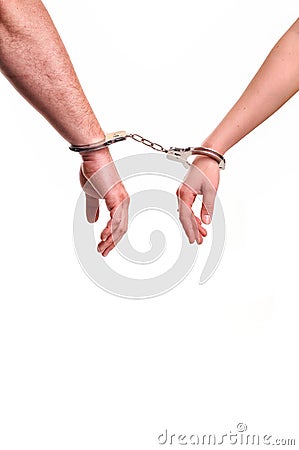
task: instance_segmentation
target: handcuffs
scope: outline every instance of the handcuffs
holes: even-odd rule
[[[218,162],[219,168],[224,170],[226,162],[222,154],[210,148],[204,147],[188,147],[184,148],[180,147],[170,147],[169,149],[165,149],[162,145],[155,143],[137,134],[129,134],[124,131],[118,131],[116,132],[108,133],[102,141],[87,145],[71,145],[69,149],[76,152],[90,152],[102,149],[114,143],[122,141],[130,138],[147,146],[157,151],[165,153],[167,158],[173,160],[180,162],[187,168],[191,165],[188,161],[189,156],[196,155],[208,156]]]

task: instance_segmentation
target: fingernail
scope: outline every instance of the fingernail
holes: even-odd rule
[[[211,222],[211,217],[208,215],[204,215],[203,218],[205,224],[210,224]]]

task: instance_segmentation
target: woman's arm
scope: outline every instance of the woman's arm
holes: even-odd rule
[[[219,152],[224,153],[274,113],[299,90],[299,18],[282,37],[274,47],[240,98],[212,133],[204,141],[202,145],[213,148]]]
[[[202,146],[211,148],[223,154],[244,137],[274,113],[299,90],[299,18],[282,37],[270,52],[263,64],[240,98],[212,133],[203,141]],[[201,219],[205,224],[209,224],[213,213],[214,203],[219,181],[219,168],[217,163],[208,157],[199,156],[193,162],[184,182],[179,188],[177,192],[179,203],[180,216],[182,223],[190,242],[199,241],[198,234],[202,234],[199,227],[199,220],[193,212],[192,206],[198,194],[203,195],[203,203],[201,211]]]

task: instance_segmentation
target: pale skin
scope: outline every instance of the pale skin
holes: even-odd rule
[[[212,133],[203,141],[202,146],[214,149],[223,155],[233,146],[273,114],[293,96],[299,89],[299,18],[294,23],[273,48],[257,73],[239,99]],[[180,217],[183,227],[191,243],[196,242],[201,243],[206,233],[201,225],[199,218],[194,213],[192,207],[197,195],[203,195],[203,201],[201,211],[201,218],[204,224],[210,224],[213,213],[214,203],[219,181],[219,170],[218,163],[207,157],[199,156],[193,162],[184,181],[177,191]]]
[[[82,145],[91,144],[102,140],[105,135],[83,91],[67,52],[61,39],[46,9],[40,0],[0,0],[0,70],[25,99],[38,111],[44,116],[63,138],[73,145]],[[83,160],[80,170],[80,182],[86,194],[86,214],[89,222],[95,222],[99,215],[99,198],[104,197],[111,218],[102,232],[98,246],[98,250],[104,257],[113,249],[127,230],[129,197],[122,183],[112,160],[109,150],[106,148],[99,151],[81,154]],[[100,176],[96,175],[100,169]]]
[[[66,50],[52,21],[42,2],[38,0],[0,0],[0,70],[21,94],[25,98],[37,109],[68,142],[74,145],[83,145],[101,141],[104,137],[104,133],[83,91]],[[223,154],[270,116],[299,90],[299,20],[297,20],[274,47],[258,72],[240,98],[217,127],[202,144]],[[104,257],[112,250],[127,230],[129,197],[119,177],[107,148],[93,153],[81,153],[83,160],[80,170],[80,182],[86,194],[86,209],[87,219],[91,222],[97,221],[99,214],[99,198],[103,197],[110,212],[111,219],[101,234],[98,249]],[[192,207],[197,195],[203,195],[203,205],[201,211],[201,219],[204,224],[210,224],[213,213],[214,202],[219,182],[219,167],[215,161],[207,157],[196,157],[183,184],[178,188],[179,212],[181,221],[190,242],[201,243],[206,233],[199,218],[194,214]]]

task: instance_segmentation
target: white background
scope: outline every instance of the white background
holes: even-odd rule
[[[157,437],[166,429],[175,433],[230,433],[240,421],[247,424],[249,433],[272,434],[277,437],[298,437],[298,275],[297,266],[299,217],[297,211],[298,185],[298,97],[294,98],[277,113],[227,154],[227,170],[221,174],[220,198],[225,211],[227,234],[225,253],[217,272],[207,284],[198,286],[200,259],[188,278],[168,294],[150,300],[129,300],[108,295],[89,280],[77,262],[72,239],[72,222],[75,205],[80,192],[78,180],[79,157],[67,150],[67,144],[13,89],[2,76],[0,80],[1,166],[1,376],[0,448],[4,450],[34,449],[107,449],[158,449]],[[213,129],[241,93],[276,41],[297,18],[297,1],[250,1],[153,0],[149,2],[130,0],[68,2],[50,1],[45,2],[68,49],[82,84],[105,131],[124,129],[142,134],[166,145],[198,145]],[[114,158],[148,150],[127,142],[112,150]]]

